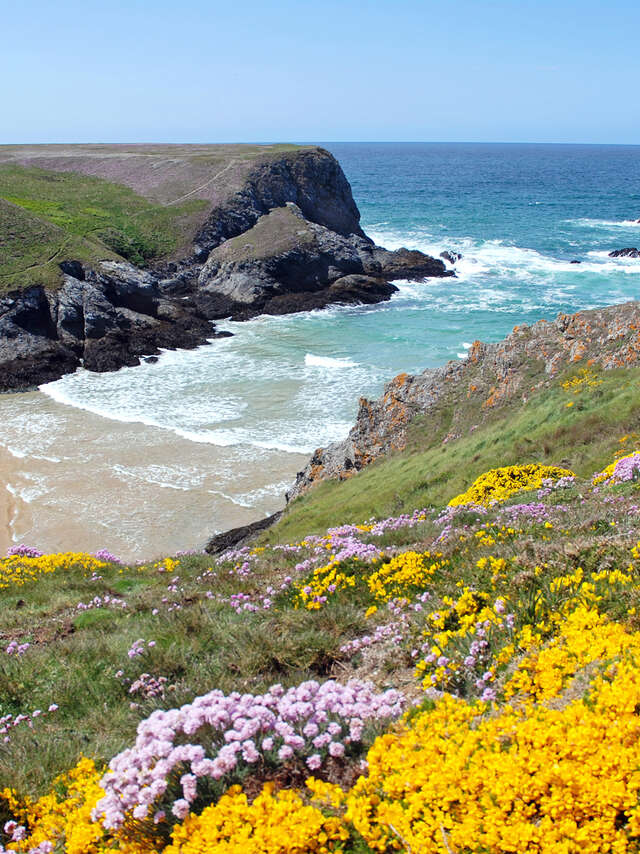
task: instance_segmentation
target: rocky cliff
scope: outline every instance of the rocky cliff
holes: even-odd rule
[[[104,262],[102,272],[86,268],[80,263],[66,262],[63,266],[63,281],[60,288],[51,291],[37,284],[19,292],[0,296],[0,390],[23,389],[58,378],[82,365],[92,371],[106,371],[138,363],[141,356],[158,352],[158,348],[194,347],[217,335],[210,323],[190,307],[164,297],[153,276],[125,263]]]
[[[316,450],[306,467],[299,474],[287,498],[292,501],[321,480],[349,478],[378,458],[407,448],[412,421],[417,418],[431,419],[434,433],[441,430],[444,445],[474,430],[497,411],[515,401],[524,401],[566,367],[574,365],[583,370],[581,382],[592,383],[591,373],[640,363],[640,303],[633,302],[622,305],[559,316],[553,321],[542,320],[532,325],[517,326],[504,340],[493,344],[474,342],[465,360],[451,361],[442,367],[427,370],[418,375],[400,374],[388,383],[379,399],[372,401],[361,398],[355,424],[345,441]]]
[[[0,260],[0,390],[24,388],[58,377],[82,364],[90,370],[112,370],[165,347],[193,347],[216,336],[210,321],[228,316],[241,321],[261,313],[278,314],[323,307],[335,303],[371,303],[387,299],[396,291],[392,278],[417,280],[454,275],[442,261],[408,249],[390,252],[375,246],[360,228],[360,215],[341,167],[328,151],[315,147],[269,146],[14,146],[0,148],[0,241],[6,261]],[[68,206],[75,202],[73,176],[83,176],[81,189],[92,203],[65,215],[64,205],[50,189],[63,175]],[[126,261],[130,254],[150,256],[144,269]],[[154,233],[147,222],[157,222],[161,241]]]

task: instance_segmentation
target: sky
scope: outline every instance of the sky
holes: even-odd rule
[[[612,143],[640,144],[640,0],[377,0],[325,0],[316,3],[305,0],[97,0],[0,0],[0,143],[81,142],[466,141]]]

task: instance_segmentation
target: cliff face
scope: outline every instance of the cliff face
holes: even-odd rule
[[[291,202],[297,205],[304,218],[343,236],[354,234],[366,238],[360,227],[360,214],[353,198],[351,188],[338,162],[326,150],[313,148],[300,150],[277,157],[268,157],[256,162],[246,177],[243,186],[229,198],[213,208],[194,240],[195,254],[203,261],[210,251],[225,241],[247,231],[257,223],[260,217]]]
[[[345,441],[316,450],[306,467],[299,474],[287,498],[292,501],[322,479],[347,479],[378,458],[406,448],[412,420],[418,416],[433,419],[434,430],[444,423],[442,412],[448,413],[443,443],[451,442],[474,430],[497,410],[515,400],[525,401],[531,393],[544,385],[561,370],[573,364],[585,368],[587,380],[591,370],[605,370],[639,364],[640,360],[640,302],[632,303],[557,317],[555,321],[540,321],[530,326],[517,326],[507,338],[495,344],[474,343],[465,361],[451,361],[442,367],[425,371],[418,375],[400,374],[388,383],[379,399],[372,401],[361,398],[355,424]]]
[[[25,291],[0,298],[0,389],[7,390],[21,389],[56,379],[82,365],[93,371],[114,370],[125,365],[137,364],[141,356],[156,353],[160,347],[170,348],[196,346],[215,336],[210,323],[188,306],[184,307],[178,302],[164,298],[154,277],[127,264],[105,261],[102,272],[86,269],[81,264],[65,263],[63,284],[58,290],[50,291],[41,286],[32,286]]]
[[[50,170],[50,180],[60,181],[60,173],[96,177],[115,183],[91,185],[91,193],[101,191],[109,204],[113,199],[117,223],[66,236],[60,225],[38,217],[31,210],[58,211],[59,203],[48,196],[35,207],[31,198],[22,206],[0,198],[0,249],[4,244],[10,268],[28,279],[28,285],[11,290],[11,273],[0,268],[0,390],[24,388],[58,377],[81,364],[91,370],[112,370],[165,347],[193,347],[216,335],[209,321],[230,316],[240,320],[262,313],[278,314],[323,307],[331,303],[372,303],[389,298],[395,290],[390,279],[453,275],[441,260],[406,250],[390,252],[373,245],[360,228],[360,215],[343,171],[331,154],[320,148],[236,146],[104,146],[24,147],[0,147],[0,172],[13,188],[28,184],[30,194],[38,190],[26,166]],[[141,269],[118,257],[118,246],[154,238],[139,227],[146,217],[157,217],[164,241],[175,249]],[[74,212],[74,228],[93,226],[84,220],[96,209],[81,207]],[[30,228],[29,254],[21,265],[21,236]],[[132,207],[133,238],[121,210],[123,203]],[[145,196],[142,200],[122,192],[123,185]],[[101,251],[96,235],[108,240]],[[72,190],[67,196],[69,205],[76,201]]]

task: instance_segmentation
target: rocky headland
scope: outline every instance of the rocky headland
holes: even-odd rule
[[[321,481],[349,479],[377,459],[408,449],[413,419],[428,420],[431,435],[441,434],[442,445],[454,442],[500,414],[509,404],[524,404],[532,394],[550,384],[555,376],[570,366],[581,368],[588,384],[591,371],[640,365],[640,302],[630,303],[568,315],[561,314],[553,321],[542,320],[532,325],[517,326],[504,340],[489,345],[475,340],[465,360],[451,361],[441,367],[426,370],[419,375],[399,374],[387,384],[378,400],[360,399],[356,422],[345,440],[317,449],[287,495],[288,502],[300,496]]]
[[[453,276],[442,260],[404,249],[393,252],[375,246],[360,228],[360,215],[344,172],[331,154],[321,148],[285,146],[0,146],[0,245],[7,259],[0,264],[0,390],[22,389],[55,379],[81,365],[92,371],[105,371],[136,363],[141,356],[157,353],[160,348],[195,347],[217,336],[213,321],[224,318],[244,320],[263,313],[279,314],[325,307],[330,304],[367,304],[389,299],[396,289],[391,280]],[[92,205],[68,212],[55,193],[56,181],[74,202],[90,187]],[[96,206],[95,197],[101,197],[104,208]]]

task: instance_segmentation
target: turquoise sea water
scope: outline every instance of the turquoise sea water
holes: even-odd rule
[[[462,252],[456,279],[435,279],[423,284],[398,283],[401,291],[388,303],[363,308],[338,308],[280,318],[260,318],[245,324],[225,324],[236,336],[191,353],[168,353],[157,363],[102,376],[81,372],[45,388],[46,392],[61,401],[112,417],[167,428],[195,441],[306,452],[344,435],[352,422],[359,395],[377,395],[384,381],[400,371],[416,371],[463,356],[473,339],[499,340],[515,325],[566,312],[637,298],[640,292],[640,260],[607,258],[609,250],[640,244],[640,172],[640,147],[543,145],[409,144],[328,144],[351,182],[365,231],[383,246],[418,248],[436,255],[447,248]]]
[[[190,352],[166,352],[155,362],[105,375],[80,371],[42,388],[50,406],[30,401],[28,432],[20,403],[4,403],[1,442],[16,459],[33,458],[43,437],[55,443],[55,435],[81,429],[80,415],[92,413],[91,430],[115,441],[85,444],[81,466],[120,477],[120,496],[127,496],[141,519],[129,539],[137,544],[150,524],[146,509],[176,487],[176,470],[185,496],[194,499],[189,514],[204,501],[226,501],[203,511],[203,527],[221,529],[281,506],[285,489],[308,452],[346,435],[356,414],[359,396],[378,396],[384,382],[402,370],[413,372],[464,356],[472,340],[498,341],[517,324],[640,297],[640,259],[609,259],[610,250],[640,243],[640,146],[498,145],[458,144],[329,144],[351,182],[365,231],[383,246],[417,248],[436,255],[448,248],[463,253],[454,278],[431,280],[421,284],[398,282],[399,292],[387,303],[366,307],[345,307],[275,318],[262,317],[243,324],[224,323],[235,335]],[[116,431],[136,428],[136,492],[131,492],[131,459],[112,460],[131,434]],[[54,476],[43,472],[41,492],[52,506],[58,500]],[[108,498],[109,531],[119,527],[118,504]],[[95,497],[86,496],[86,518],[90,521]],[[71,460],[55,466],[56,473],[75,463]],[[154,446],[153,465],[144,455]],[[204,489],[203,460],[209,460]],[[167,519],[175,505],[167,502]]]

